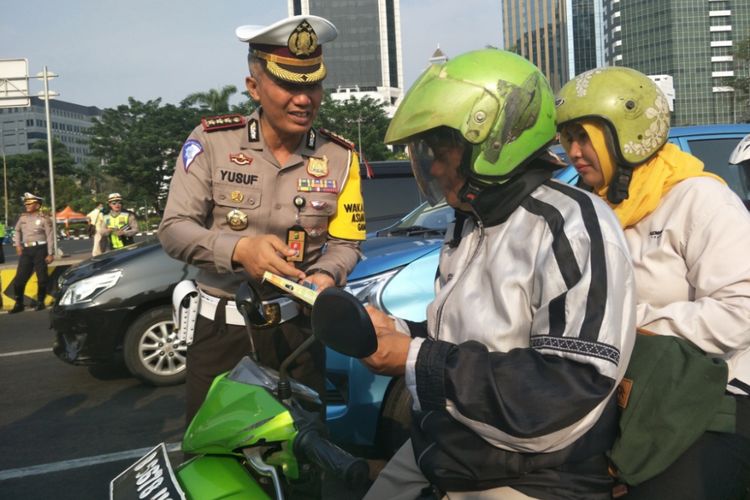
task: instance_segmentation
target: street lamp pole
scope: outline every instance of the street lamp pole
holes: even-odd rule
[[[52,95],[59,95],[50,93],[48,83],[49,78],[57,77],[58,75],[48,72],[47,66],[44,66],[44,71],[36,77],[42,76],[44,84],[44,91],[45,109],[47,136],[48,161],[50,185],[50,195],[52,224],[54,237],[53,238],[53,256],[58,256],[56,213],[56,206],[54,180],[54,171],[52,139],[52,132],[49,102]]]
[[[7,177],[7,169],[5,152],[4,147],[4,130],[0,127],[0,150],[2,151],[3,171],[4,198],[4,219],[5,227],[8,228],[8,200]],[[1,240],[0,244],[2,244]]]

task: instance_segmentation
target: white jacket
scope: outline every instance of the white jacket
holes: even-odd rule
[[[428,339],[412,339],[405,376],[417,410],[446,409],[452,417],[471,428],[493,447],[515,452],[553,452],[569,446],[593,427],[625,372],[635,338],[635,290],[630,255],[616,216],[601,200],[575,188],[549,180],[535,189],[504,221],[484,228],[470,220],[463,226],[463,236],[457,248],[445,246],[441,254],[436,297],[428,308]],[[448,227],[447,239],[451,239],[454,227]]]
[[[690,341],[706,352],[724,358],[729,364],[729,382],[735,379],[750,385],[750,214],[741,201],[726,185],[707,177],[695,177],[680,182],[666,195],[655,211],[634,226],[626,229],[625,234],[634,262],[638,300],[637,326],[659,334],[679,336]],[[747,387],[743,392],[736,383],[727,388],[736,393],[748,393]]]

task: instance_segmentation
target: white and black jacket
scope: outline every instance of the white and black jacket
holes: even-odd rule
[[[518,484],[511,478],[537,468],[560,465],[590,453],[602,455],[614,438],[616,415],[611,398],[625,371],[634,342],[636,302],[632,265],[627,246],[615,215],[602,201],[578,189],[531,173],[511,183],[483,191],[473,206],[476,213],[464,221],[460,230],[449,226],[440,259],[435,299],[428,307],[426,332],[419,332],[421,324],[408,324],[413,337],[406,366],[406,382],[414,401],[414,408],[422,444],[414,442],[418,463],[429,479],[431,463],[420,456],[435,438],[437,447],[459,445],[448,453],[460,462],[462,453],[482,460],[478,466],[510,479],[499,484]],[[580,446],[605,412],[604,439],[599,432],[595,442]],[[452,429],[465,437],[445,437],[447,421],[453,421]],[[497,451],[505,464],[492,464]],[[429,418],[436,418],[443,423],[430,426]],[[545,455],[558,457],[545,462]],[[469,475],[482,475],[474,469]]]

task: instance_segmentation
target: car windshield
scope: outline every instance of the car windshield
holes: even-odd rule
[[[443,235],[447,226],[454,218],[454,209],[444,202],[432,206],[427,202],[423,202],[417,208],[407,215],[396,224],[379,232],[378,235],[383,236],[411,235],[424,234],[432,234]]]

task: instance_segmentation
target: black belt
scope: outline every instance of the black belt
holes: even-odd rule
[[[35,241],[33,242],[23,243],[23,246],[28,248],[29,247],[33,247],[38,246],[45,245],[48,243],[45,241]]]

